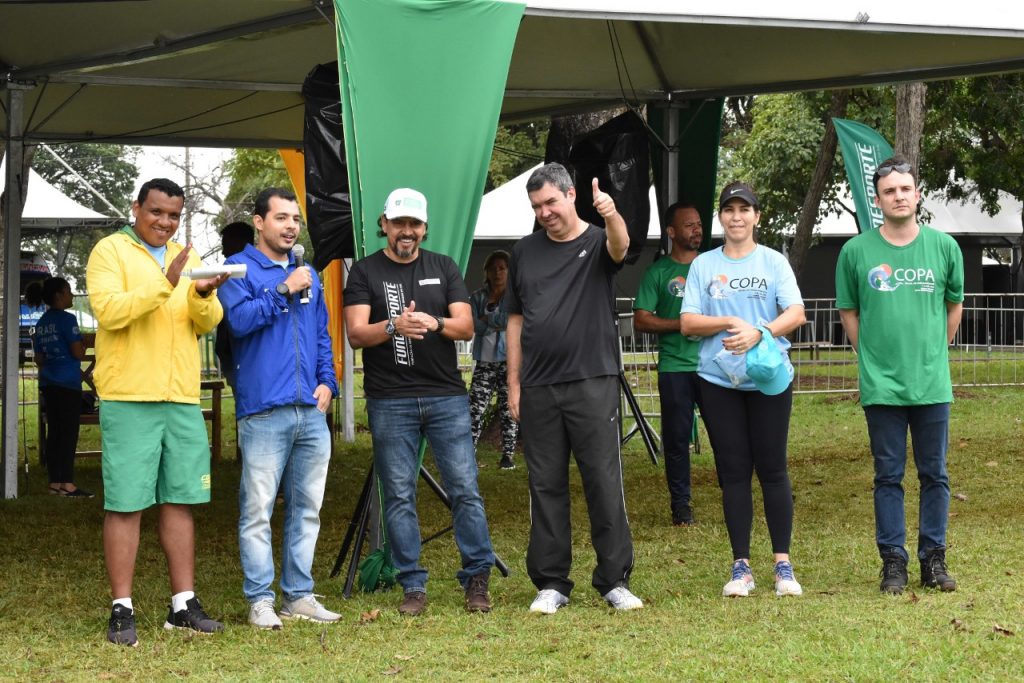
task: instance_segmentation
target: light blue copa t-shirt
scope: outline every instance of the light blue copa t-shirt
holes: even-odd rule
[[[681,313],[695,313],[711,316],[736,316],[754,325],[771,322],[787,307],[804,304],[792,269],[782,253],[758,244],[753,251],[741,259],[732,259],[724,255],[722,247],[701,254],[693,261],[685,287]],[[758,388],[748,379],[737,387],[713,359],[723,348],[722,340],[731,333],[723,331],[703,339],[700,346],[697,373],[709,382],[728,388],[753,391]],[[782,337],[777,340],[784,351],[790,347],[789,341]]]

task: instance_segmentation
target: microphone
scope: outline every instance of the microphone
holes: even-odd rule
[[[301,244],[295,244],[292,251],[294,257],[296,268],[300,268],[304,266],[304,246]],[[310,300],[310,288],[305,288],[300,293],[300,303],[304,304],[308,304]]]

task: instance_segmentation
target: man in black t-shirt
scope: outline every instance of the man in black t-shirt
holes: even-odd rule
[[[591,523],[591,538],[598,560],[591,583],[615,609],[638,609],[644,605],[628,588],[633,562],[631,535],[625,509],[618,427],[619,365],[613,297],[613,278],[625,258],[629,243],[626,225],[610,196],[600,190],[597,179],[593,180],[594,206],[607,223],[605,231],[580,219],[575,208],[576,190],[565,168],[553,162],[536,170],[526,184],[535,215],[544,229],[522,239],[513,247],[508,289],[507,361],[510,411],[521,423],[524,454],[529,471],[531,530],[526,562],[529,575],[539,591],[529,610],[550,615],[566,604],[574,583],[568,578],[571,564],[571,539],[568,465],[570,452],[574,455],[581,475]]]
[[[419,192],[405,188],[391,192],[378,223],[388,245],[354,264],[344,291],[346,330],[352,348],[363,348],[364,392],[374,451],[374,466],[382,491],[387,538],[404,596],[398,610],[403,615],[416,616],[425,609],[427,571],[419,565],[421,542],[416,506],[416,486],[419,470],[418,450],[421,434],[427,436],[444,486],[451,499],[455,537],[464,563],[457,577],[464,590],[467,611],[489,612],[491,607],[487,584],[494,556],[477,480],[477,466],[471,431],[467,391],[457,366],[456,340],[470,340],[474,332],[468,290],[451,258],[418,248],[427,232],[427,199]]]

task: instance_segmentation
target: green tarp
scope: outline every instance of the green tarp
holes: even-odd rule
[[[336,0],[341,92],[357,258],[383,247],[376,223],[388,193],[398,187],[411,187],[424,193],[428,200],[428,237],[424,247],[450,256],[465,270],[492,148],[512,52],[524,5],[488,0]]]
[[[847,174],[848,182],[854,201],[859,231],[863,232],[878,228],[884,220],[881,211],[874,203],[875,193],[873,181],[873,174],[880,163],[894,154],[892,148],[884,138],[871,128],[855,121],[833,118],[838,140]]]
[[[679,116],[678,163],[678,186],[676,190],[678,200],[694,204],[697,208],[703,223],[703,234],[702,251],[710,248],[712,229],[716,214],[716,176],[724,102],[722,98],[691,101],[686,108],[648,107],[648,118],[653,129],[661,134],[665,129],[665,116]],[[666,152],[659,144],[651,143],[651,154],[660,222],[664,233],[664,214],[668,204],[661,189],[664,185],[663,172],[663,157]]]

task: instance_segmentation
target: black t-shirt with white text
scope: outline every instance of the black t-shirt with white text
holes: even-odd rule
[[[520,381],[522,386],[539,386],[619,374],[618,344],[614,302],[614,276],[621,266],[613,261],[607,250],[605,230],[591,224],[578,238],[565,242],[553,241],[543,229],[519,240],[513,248],[509,271],[508,304],[509,313],[524,315],[521,338],[522,358]]]
[[[373,323],[399,316],[411,301],[415,301],[415,310],[435,316],[449,317],[449,303],[469,302],[469,294],[456,264],[447,256],[419,249],[419,257],[410,263],[398,263],[388,258],[382,250],[353,263],[344,292],[344,305],[367,305],[371,307],[369,322]],[[385,343],[363,349],[364,393],[369,398],[397,398],[462,395],[466,393],[465,384],[458,369],[455,342],[431,331],[420,341],[397,335]]]

